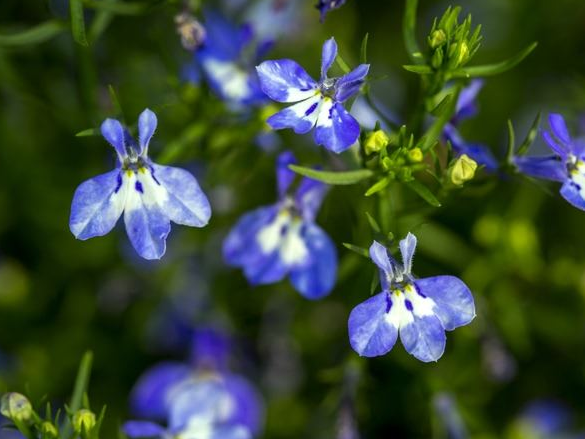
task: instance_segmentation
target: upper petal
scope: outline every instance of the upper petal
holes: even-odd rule
[[[322,48],[321,76],[321,80],[325,79],[328,71],[332,65],[336,58],[338,49],[337,44],[333,37],[325,41]]]
[[[403,263],[404,271],[407,275],[411,273],[412,266],[412,262],[416,248],[417,242],[416,236],[409,232],[406,237],[399,242],[399,247],[401,252]]]
[[[392,320],[388,318],[388,312],[393,305],[390,296],[385,291],[370,298],[364,302],[358,305],[351,311],[348,322],[348,327],[350,343],[353,349],[361,356],[371,357],[383,355],[391,350],[395,344],[398,333],[398,327]]]
[[[310,131],[315,125],[319,116],[323,98],[320,94],[315,94],[313,91],[314,96],[284,109],[273,115],[267,119],[267,123],[274,129],[292,128],[298,134],[304,134]]]
[[[579,185],[572,180],[568,179],[562,186],[560,192],[563,197],[571,204],[578,209],[585,210],[585,191],[584,193],[585,188]]]
[[[353,70],[339,79],[336,85],[336,90],[335,99],[339,102],[343,102],[358,92],[360,88],[363,84],[366,76],[368,73],[370,65],[362,64]]]
[[[393,267],[388,254],[386,247],[374,240],[369,249],[370,258],[377,265],[380,270],[388,276],[392,278],[394,274],[393,271]]]
[[[125,435],[131,438],[161,438],[165,436],[166,430],[160,425],[153,422],[145,421],[128,421],[123,424],[122,429]]]
[[[314,138],[317,144],[325,146],[327,149],[336,153],[341,153],[350,147],[357,141],[360,131],[360,126],[353,116],[350,115],[340,103],[334,103],[330,98],[325,98],[320,109],[315,131]]]
[[[319,210],[323,200],[329,188],[325,183],[307,177],[303,177],[295,195],[295,201],[297,206],[300,211],[302,216],[305,221],[312,222],[316,219]]]
[[[294,155],[291,151],[285,151],[278,156],[277,163],[277,181],[279,197],[281,198],[284,197],[288,189],[294,180],[296,175],[290,168],[289,170],[289,165],[297,163],[296,159]]]
[[[291,282],[297,291],[307,298],[313,300],[319,299],[329,294],[334,287],[337,273],[337,252],[334,243],[324,231],[318,226],[312,223],[307,223],[303,225],[302,237],[310,255],[310,263],[306,265],[292,270],[290,277]]]
[[[166,189],[167,195],[166,200],[162,202],[161,206],[170,220],[176,223],[196,227],[203,227],[209,222],[211,215],[211,207],[207,197],[203,192],[194,176],[189,172],[180,168],[152,164],[152,173],[153,183],[162,185]],[[145,178],[150,177],[146,174]]]
[[[462,90],[459,96],[456,107],[456,117],[458,122],[465,118],[471,117],[475,114],[476,110],[475,105],[475,100],[478,94],[481,90],[483,88],[484,82],[482,79],[473,79],[469,85]]]
[[[127,153],[125,145],[125,131],[121,123],[117,120],[108,118],[102,123],[101,128],[101,133],[104,138],[114,147],[119,157],[120,161],[123,161],[123,158],[127,156]]]
[[[297,102],[308,98],[315,94],[317,88],[317,84],[303,68],[299,64],[292,60],[288,59],[281,59],[283,60],[265,61],[256,67],[262,91],[272,99],[279,102]]]
[[[182,363],[174,362],[165,362],[154,366],[146,371],[139,379],[135,385],[130,396],[130,405],[132,414],[138,417],[164,421],[168,414],[168,395],[170,390],[176,385],[189,378],[191,371],[190,367]]]
[[[442,355],[444,351],[446,343],[446,338],[445,331],[439,318],[434,315],[429,315],[419,316],[413,314],[412,322],[400,326],[400,338],[407,352],[424,362],[437,361]]]
[[[475,316],[475,309],[474,300],[470,290],[463,281],[453,276],[438,276],[434,277],[426,278],[416,280],[415,284],[418,289],[419,293],[432,299],[435,303],[434,312],[440,320],[443,326],[447,330],[452,330],[456,328],[467,324],[471,322]]]
[[[553,113],[549,115],[549,122],[551,129],[556,137],[565,144],[571,144],[571,138],[568,131],[565,121],[562,115]]]
[[[146,154],[148,150],[148,146],[157,126],[157,118],[154,112],[147,108],[140,114],[138,121],[139,143],[140,149],[139,153],[143,154],[142,153]]]
[[[71,231],[77,239],[83,240],[97,236],[102,236],[110,232],[123,212],[126,198],[126,189],[120,168],[88,180],[81,184],[76,190],[73,198],[69,225]]]
[[[521,172],[529,176],[557,181],[564,181],[568,179],[565,165],[559,156],[555,155],[551,155],[549,156],[526,156],[514,157],[513,161],[520,171]]]
[[[263,428],[265,415],[264,410],[264,405],[261,396],[255,387],[248,380],[241,376],[234,374],[225,374],[223,378],[224,387],[233,404],[233,408],[232,412],[225,421],[232,425],[242,425],[251,432],[255,434],[259,434]]]

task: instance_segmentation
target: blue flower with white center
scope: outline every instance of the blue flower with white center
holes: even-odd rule
[[[336,153],[340,153],[354,144],[359,137],[360,127],[355,118],[348,113],[342,103],[357,93],[364,82],[370,66],[363,63],[349,73],[341,77],[328,78],[327,74],[337,55],[337,45],[333,37],[324,43],[322,53],[321,77],[317,83],[296,61],[288,59],[262,62],[257,68],[262,90],[273,100],[286,103],[298,102],[296,104],[286,108],[268,118],[267,122],[274,129],[292,128],[297,134],[305,134],[315,128],[314,135],[315,142]]]
[[[139,141],[137,145],[118,120],[106,119],[101,126],[102,136],[115,148],[117,155],[117,166],[114,170],[85,181],[77,188],[72,201],[70,221],[70,230],[77,239],[84,240],[109,233],[123,213],[128,236],[133,246],[140,256],[146,259],[160,259],[165,253],[167,236],[171,230],[170,222],[197,227],[204,227],[211,217],[211,209],[208,200],[193,175],[183,169],[155,164],[148,157],[148,146],[157,125],[156,115],[147,108],[141,114],[138,121]]]
[[[563,183],[560,193],[569,203],[581,210],[585,210],[585,143],[573,140],[569,134],[564,118],[559,114],[549,114],[549,121],[551,132],[543,131],[543,138],[555,154],[544,156],[520,156],[514,157],[513,162],[521,172],[529,176],[546,179]]]
[[[342,6],[346,3],[346,0],[319,0],[316,6],[320,13],[320,19],[323,23],[326,17],[326,16],[329,11],[340,8]]]
[[[445,140],[450,142],[455,154],[458,156],[465,154],[471,158],[479,164],[484,166],[487,171],[494,172],[498,169],[498,162],[488,147],[484,145],[473,143],[468,143],[460,134],[457,128],[460,123],[464,120],[475,116],[478,112],[477,108],[476,97],[484,85],[483,81],[479,79],[475,79],[465,88],[461,92],[458,99],[456,107],[456,113],[453,117],[450,122],[446,124],[443,130],[443,136]]]
[[[285,152],[279,156],[277,164],[277,177],[280,200],[274,205],[260,208],[244,215],[230,232],[223,244],[224,259],[230,265],[243,268],[245,276],[252,285],[276,283],[288,275],[295,289],[308,299],[319,299],[330,293],[335,283],[337,267],[337,252],[329,236],[314,222],[328,187],[320,182],[307,178],[303,178],[294,194],[288,192],[296,176],[287,166],[297,163],[292,152]]]
[[[223,100],[238,107],[261,104],[266,102],[266,98],[260,87],[258,76],[254,67],[272,45],[272,41],[255,41],[253,29],[249,25],[236,26],[219,14],[212,11],[206,11],[204,24],[206,33],[205,40],[195,53],[195,59],[204,76],[212,90]]]
[[[437,361],[443,354],[446,342],[445,332],[470,323],[475,316],[474,300],[468,287],[458,278],[451,276],[438,276],[420,279],[415,279],[411,272],[412,262],[417,240],[410,232],[399,244],[403,261],[402,265],[389,256],[385,247],[375,240],[370,249],[370,257],[379,268],[382,292],[356,306],[351,312],[348,323],[350,343],[353,349],[362,356],[371,357],[383,355],[392,349],[399,334],[406,351],[423,362]]]

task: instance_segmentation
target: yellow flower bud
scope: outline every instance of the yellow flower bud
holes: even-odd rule
[[[48,438],[57,438],[59,434],[57,428],[50,422],[47,421],[43,422],[41,426],[41,430],[43,437]]]
[[[73,427],[76,432],[87,432],[91,431],[96,424],[96,418],[94,413],[89,410],[85,409],[81,409],[73,415],[72,422]]]
[[[382,130],[377,130],[368,134],[366,138],[364,146],[365,148],[366,154],[370,154],[374,152],[378,152],[388,145],[389,141],[388,135]]]
[[[0,413],[11,420],[23,422],[27,421],[32,417],[33,411],[32,405],[24,395],[14,392],[3,395],[0,405]]]
[[[464,41],[462,41],[459,47],[458,53],[457,56],[457,66],[461,65],[466,61],[469,54],[469,49],[467,43]]]
[[[452,183],[458,186],[469,180],[473,179],[478,165],[475,161],[465,154],[464,154],[457,158],[457,159],[450,169],[450,178]]]
[[[408,160],[412,163],[419,163],[423,160],[424,156],[424,155],[421,149],[417,147],[416,147],[408,151]]]
[[[432,49],[439,47],[445,43],[447,39],[445,32],[441,29],[437,29],[439,30],[436,30],[430,35],[429,40],[429,44]]]

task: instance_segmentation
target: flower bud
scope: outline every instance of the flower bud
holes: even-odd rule
[[[444,57],[443,54],[443,49],[441,48],[437,48],[439,49],[435,50],[432,56],[431,60],[431,64],[433,68],[438,69],[442,66]]]
[[[429,45],[431,49],[435,49],[441,46],[446,42],[447,38],[446,34],[445,33],[442,29],[438,29],[434,31],[433,31],[429,38]]]
[[[46,421],[42,423],[41,428],[41,432],[43,437],[46,438],[56,439],[57,438],[59,434],[57,428],[50,422]]]
[[[408,151],[408,156],[407,154],[408,160],[412,163],[419,163],[423,160],[424,156],[424,155],[421,149],[417,147],[414,148]]]
[[[457,158],[454,164],[450,167],[449,171],[450,179],[452,183],[458,186],[462,185],[465,182],[473,179],[476,170],[478,165],[475,161],[465,154],[464,154]]]
[[[73,415],[72,422],[73,427],[76,432],[87,432],[91,431],[96,424],[96,418],[94,413],[89,410],[85,409],[81,409]]]
[[[387,134],[382,130],[377,130],[370,133],[366,136],[365,144],[364,145],[366,154],[371,154],[375,152],[378,152],[387,146],[389,142],[389,138]]]
[[[0,413],[11,420],[24,422],[29,420],[32,417],[33,411],[32,405],[24,395],[14,392],[3,395],[0,405]]]

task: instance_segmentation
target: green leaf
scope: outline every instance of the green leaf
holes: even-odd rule
[[[508,132],[508,139],[506,156],[508,162],[511,162],[511,160],[513,156],[515,148],[515,135],[513,125],[510,119],[509,118],[507,122]]]
[[[121,116],[123,122],[124,116],[120,101],[114,88],[110,83],[108,86],[108,91],[111,99],[115,114]]]
[[[477,66],[469,67],[460,70],[454,71],[451,75],[452,78],[468,78],[492,76],[508,71],[517,65],[522,61],[537,47],[538,43],[534,42],[526,48],[514,56],[504,61],[497,63]]]
[[[416,64],[421,64],[425,61],[416,39],[416,17],[418,0],[406,0],[406,6],[403,21],[403,37],[409,58]]]
[[[90,42],[93,43],[99,39],[99,38],[107,28],[113,19],[115,14],[110,11],[106,10],[99,10],[96,14],[92,21],[90,29],[88,34]],[[115,3],[119,0],[102,0],[104,2]]]
[[[439,201],[431,191],[425,186],[417,180],[413,180],[405,183],[407,187],[408,187],[417,194],[429,204],[435,207],[441,207],[441,203]]]
[[[370,226],[374,232],[375,233],[382,233],[381,230],[381,229],[377,221],[367,212],[365,212],[367,218]]]
[[[422,144],[420,147],[423,153],[431,149],[442,133],[444,127],[452,117],[454,115],[456,104],[460,90],[458,88],[454,93],[447,95],[439,104],[436,111],[439,115],[435,120],[427,132],[425,133]]]
[[[424,75],[431,74],[434,72],[432,68],[426,65],[403,65],[403,68],[408,71],[414,73]]]
[[[79,132],[75,134],[75,137],[79,137],[96,136],[101,134],[100,129],[98,128],[90,128]]]
[[[331,185],[351,185],[371,177],[375,174],[371,170],[365,169],[341,172],[337,172],[323,171],[305,167],[294,165],[289,165],[289,168],[296,173]]]
[[[366,33],[363,39],[361,44],[360,55],[360,63],[365,64],[367,63],[367,47],[369,38],[369,34],[367,33]]]
[[[391,180],[387,177],[385,177],[377,182],[368,189],[365,194],[366,197],[370,196],[382,190],[387,187]]]
[[[343,243],[343,246],[348,249],[356,253],[361,256],[368,258],[369,258],[369,254],[368,250],[358,246],[348,243]]]
[[[93,355],[91,351],[87,351],[82,358],[78,371],[73,392],[68,409],[72,413],[78,411],[82,406],[84,394],[86,393],[89,382],[93,360]],[[69,420],[66,420],[63,436],[66,439],[70,438],[73,434],[71,425]]]
[[[89,46],[89,44],[86,35],[84,15],[82,0],[69,0],[70,6],[71,23],[71,27],[73,38],[77,43],[85,47]]]
[[[97,0],[82,0],[84,5],[88,8],[103,11],[107,11],[119,15],[138,15],[143,13],[153,6],[153,3],[125,2],[109,2]]]
[[[29,45],[42,43],[65,31],[67,28],[66,24],[56,20],[51,20],[40,24],[32,28],[12,34],[6,35],[0,35],[0,47],[9,47]]]
[[[337,64],[340,68],[345,74],[349,73],[351,70],[349,66],[339,54],[338,54],[335,60]]]
[[[541,113],[539,112],[535,118],[531,127],[525,139],[522,144],[518,147],[517,155],[524,155],[532,144],[537,136],[541,120]]]

